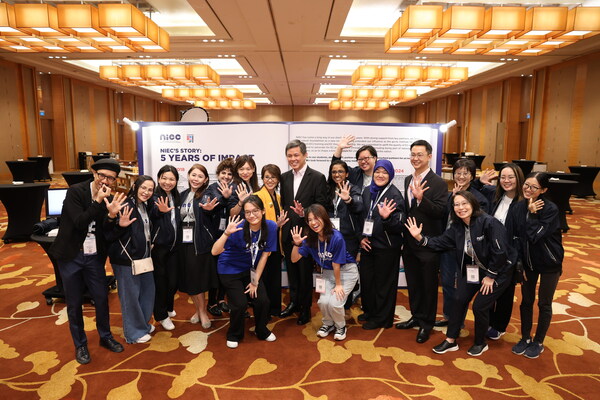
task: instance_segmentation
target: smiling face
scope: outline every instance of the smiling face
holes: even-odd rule
[[[453,203],[454,211],[459,218],[464,222],[468,224],[473,213],[473,209],[471,203],[464,197],[457,194],[454,198]]]
[[[454,182],[458,185],[466,189],[466,188],[470,183],[472,179],[472,176],[470,171],[465,167],[462,167],[455,170],[453,177],[454,175]]]
[[[536,201],[540,195],[546,192],[547,188],[542,188],[538,180],[534,177],[529,177],[531,178],[526,179],[523,188],[523,194],[525,199],[530,200]]]
[[[244,165],[237,170],[238,176],[245,182],[249,182],[255,172],[255,170],[249,163],[245,163]]]
[[[424,172],[429,166],[430,161],[432,157],[432,154],[428,154],[425,145],[416,145],[411,148],[410,153],[410,161],[417,174]]]
[[[513,169],[509,167],[506,167],[501,170],[499,177],[500,184],[502,188],[509,196],[515,193],[517,184],[517,177]]]
[[[342,165],[338,164],[337,164],[332,167],[331,172],[331,176],[333,181],[337,184],[345,182],[348,176],[348,174]]]
[[[166,192],[167,194],[171,192],[176,186],[177,184],[177,180],[175,176],[172,172],[168,171],[165,171],[160,177],[158,181],[160,188]]]
[[[145,202],[151,198],[153,194],[154,190],[154,182],[151,180],[145,180],[139,187],[137,191],[137,200],[140,202]]]
[[[313,212],[309,213],[307,218],[309,227],[312,230],[320,236],[322,235],[324,227],[324,223],[322,219],[316,216],[315,216]]]
[[[302,153],[299,146],[297,147],[292,147],[286,151],[286,157],[289,165],[294,171],[298,171],[302,169],[306,163],[306,160],[308,156],[308,153]]]
[[[199,188],[206,182],[207,178],[201,170],[197,168],[195,168],[191,170],[191,171],[188,175],[188,181],[192,190],[195,191]]]
[[[220,171],[217,177],[218,181],[222,183],[228,184],[232,181],[233,177],[232,171],[227,168]]]
[[[377,157],[375,157],[368,151],[370,150],[364,150],[359,153],[357,160],[358,166],[365,172],[369,175],[369,173],[373,174],[372,173],[376,160],[377,162]]]
[[[102,186],[107,186],[109,187],[113,185],[116,180],[118,174],[114,171],[105,169],[101,169],[97,171],[93,171],[94,181],[94,185],[98,191]]]
[[[276,176],[267,171],[266,171],[263,176],[263,181],[264,185],[267,189],[269,192],[273,192],[277,186],[279,182]]]
[[[382,186],[386,186],[389,182],[389,175],[387,171],[382,167],[378,167],[375,171],[373,175],[373,179],[376,185],[382,187]]]
[[[250,202],[244,203],[244,215],[246,220],[254,231],[260,228],[263,216],[265,213],[265,211],[260,209],[257,204]]]

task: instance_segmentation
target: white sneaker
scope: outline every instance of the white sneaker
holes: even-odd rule
[[[177,315],[175,311],[175,310],[171,311],[168,311],[168,317],[173,318]]]
[[[265,339],[265,341],[270,342],[274,342],[276,340],[276,336],[272,333]]]
[[[200,322],[200,319],[197,313],[193,315],[190,319],[190,323],[195,324]]]
[[[160,322],[162,326],[165,330],[171,330],[175,329],[175,327],[172,321],[168,316],[167,318],[161,321]]]
[[[153,333],[155,330],[156,329],[154,325],[150,324],[150,329],[149,334]]]
[[[334,335],[334,339],[337,340],[344,340],[346,337],[346,326],[339,328],[337,328]]]
[[[147,334],[141,337],[136,340],[136,343],[145,343],[151,340],[151,338],[150,334]]]
[[[321,337],[322,338],[327,337],[331,331],[332,332],[335,328],[335,326],[333,325],[327,326],[329,325],[323,325],[317,332],[317,336]]]
[[[226,344],[228,348],[230,348],[234,349],[238,347],[238,342],[234,341],[231,341],[227,340]]]

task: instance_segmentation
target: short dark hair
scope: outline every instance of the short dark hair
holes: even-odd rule
[[[484,214],[477,199],[471,192],[467,191],[458,191],[452,196],[451,203],[452,204],[451,211],[451,218],[453,223],[457,223],[462,222],[461,218],[457,216],[457,215],[454,209],[454,203],[456,196],[460,196],[466,199],[470,204],[472,208],[472,218],[477,217]]]
[[[261,174],[261,178],[264,182],[264,177],[267,172],[276,177],[278,183],[276,187],[276,188],[279,187],[279,183],[281,180],[281,171],[279,167],[277,165],[273,164],[267,164],[262,167]]]
[[[411,144],[410,149],[412,150],[413,147],[418,146],[424,146],[426,149],[427,154],[432,154],[432,147],[430,143],[425,140],[417,140]]]
[[[452,171],[452,173],[453,177],[456,171],[457,170],[461,168],[465,168],[470,172],[471,176],[471,180],[474,180],[476,177],[476,165],[474,161],[468,158],[460,158],[454,163]]]
[[[306,154],[307,151],[305,143],[297,139],[295,139],[287,143],[285,150],[285,154],[289,150],[296,147],[299,147],[302,154]]]
[[[542,189],[548,188],[550,179],[550,175],[544,172],[537,171],[533,172],[532,172],[527,175],[526,179],[532,178],[536,179]]]
[[[234,168],[235,163],[233,158],[229,157],[221,161],[218,165],[216,169],[216,174],[218,175],[223,171],[229,169],[232,174],[233,174]]]
[[[258,244],[259,248],[263,248],[266,246],[268,237],[268,228],[265,215],[262,215],[261,220],[261,233],[260,238]],[[257,195],[251,194],[242,202],[242,210],[245,210],[245,204],[252,204],[258,208],[262,211],[266,211],[264,205],[261,199]],[[252,243],[251,233],[250,232],[249,223],[245,220],[243,227],[243,233],[245,242],[248,249]]]
[[[320,204],[316,203],[307,207],[304,211],[306,224],[309,225],[308,220],[309,214],[313,214],[313,216],[322,220],[323,222],[323,234],[327,243],[333,235],[333,225],[327,212],[325,208]],[[317,248],[318,244],[318,234],[309,227],[307,234],[307,243],[309,247]]]
[[[356,151],[356,159],[360,158],[359,157],[359,154],[363,152],[364,151],[368,151],[371,155],[372,156],[376,158],[378,157],[376,149],[373,146],[369,145],[365,145],[361,147]]]

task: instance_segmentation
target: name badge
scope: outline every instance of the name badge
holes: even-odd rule
[[[363,234],[364,236],[368,236],[368,237],[372,236],[374,224],[374,221],[371,219],[367,219],[364,221]]]
[[[189,227],[184,227],[183,229],[183,233],[182,242],[185,243],[192,243],[193,241],[193,228]]]
[[[336,230],[340,231],[340,218],[330,218],[330,220],[333,226]]]
[[[321,274],[317,274],[315,277],[315,290],[317,293],[324,294],[326,289],[325,280]]]
[[[97,253],[96,241],[95,236],[94,234],[88,234],[85,239],[83,245],[83,251],[84,255],[96,255]]]
[[[227,223],[226,219],[224,218],[220,218],[219,226],[218,230],[221,231],[225,231]]]
[[[250,271],[251,281],[253,285],[258,286],[257,273],[255,269],[253,268],[251,268]]]
[[[479,275],[479,267],[476,265],[467,265],[467,282],[470,283],[478,283],[480,282]]]

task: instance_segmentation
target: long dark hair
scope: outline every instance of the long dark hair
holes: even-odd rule
[[[337,165],[341,165],[344,169],[347,175],[349,172],[349,168],[346,162],[345,162],[341,160],[335,160],[331,162],[329,169],[329,173],[327,181],[328,185],[328,191],[330,199],[334,200],[337,187],[337,185],[333,179],[332,171],[334,166]]]
[[[141,185],[145,182],[148,181],[152,181],[155,187],[156,187],[156,183],[154,182],[153,178],[147,175],[142,175],[140,176],[139,176],[131,187],[127,195],[127,198],[133,200],[134,204],[137,204],[137,194]]]
[[[247,163],[254,169],[254,172],[250,179],[250,184],[252,192],[256,192],[260,190],[258,183],[258,178],[256,169],[256,165],[251,155],[240,155],[236,160],[233,171],[234,182],[240,185],[243,181],[238,174],[238,170],[242,167]]]
[[[177,207],[180,203],[180,195],[177,186],[179,179],[179,175],[177,170],[174,166],[170,165],[165,165],[160,168],[157,174],[157,184],[155,188],[155,194],[160,197],[168,198],[167,194],[160,186],[158,182],[162,176],[167,172],[171,172],[175,176],[176,182],[175,186],[171,192],[171,195],[173,199],[173,203],[172,206]]]
[[[313,214],[313,217],[321,219],[323,222],[323,234],[325,238],[325,242],[329,242],[333,234],[333,225],[325,208],[321,205],[316,203],[311,205],[304,210],[306,223],[308,226],[308,219],[310,214]],[[307,235],[307,243],[309,247],[317,248],[318,244],[318,234],[312,230],[309,225]]]
[[[519,201],[523,199],[523,193],[524,175],[521,169],[517,164],[513,163],[508,163],[503,165],[499,172],[498,177],[498,182],[495,195],[494,203],[499,202],[502,198],[505,192],[500,183],[500,178],[502,171],[506,168],[512,169],[515,175],[517,181],[516,184],[516,192],[514,201]]]
[[[461,196],[467,200],[470,204],[472,208],[472,213],[471,218],[475,218],[485,213],[482,211],[479,203],[475,196],[469,191],[463,190],[464,191],[459,191],[454,194],[451,201],[453,206],[452,206],[450,215],[453,223],[457,223],[462,222],[462,218],[458,217],[454,209],[454,203],[456,196]]]
[[[203,185],[201,185],[195,193],[194,196],[195,199],[201,198],[204,192],[209,185],[210,180],[209,177],[207,170],[203,165],[199,164],[193,164],[188,171],[188,177],[194,169],[198,169],[205,175],[206,179],[206,180]],[[191,185],[189,185],[189,179],[188,181],[188,185],[191,191]]]
[[[263,213],[261,217],[261,233],[258,245],[261,249],[265,247],[267,242],[268,236],[268,230],[267,221]],[[245,210],[245,204],[251,204],[255,206],[264,212],[265,210],[264,205],[262,201],[258,196],[253,194],[247,197],[242,203],[242,210]],[[244,240],[248,249],[252,245],[252,240],[250,230],[250,224],[246,221],[244,221],[243,230]]]

